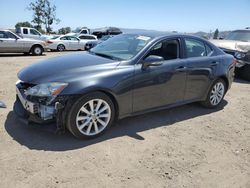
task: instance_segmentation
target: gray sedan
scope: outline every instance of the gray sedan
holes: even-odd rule
[[[36,55],[42,55],[42,54],[46,48],[46,43],[42,41],[30,39],[22,38],[12,32],[8,30],[0,30],[0,53],[22,53]]]

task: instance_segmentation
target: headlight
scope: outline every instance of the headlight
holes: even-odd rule
[[[40,84],[28,89],[25,93],[25,95],[28,95],[42,97],[51,97],[56,96],[69,84],[65,83],[51,82],[53,83],[48,83]]]
[[[245,57],[246,54],[242,52],[237,52],[236,51],[235,56],[237,59],[241,59]]]

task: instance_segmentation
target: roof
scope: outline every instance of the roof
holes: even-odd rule
[[[172,36],[181,37],[185,37],[185,36],[197,38],[201,39],[205,39],[203,38],[198,36],[185,34],[173,32],[169,32],[153,31],[143,31],[141,32],[132,32],[122,33],[125,34],[132,34],[146,36],[153,38],[158,38]]]

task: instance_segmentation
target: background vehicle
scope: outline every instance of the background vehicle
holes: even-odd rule
[[[84,50],[85,48],[85,42],[80,40],[78,37],[72,36],[62,35],[64,36],[55,37],[47,41],[48,47],[48,49],[53,50],[61,51],[68,50]]]
[[[117,35],[122,33],[122,32],[119,28],[113,27],[103,27],[105,28],[101,28],[93,30],[92,34],[97,36],[98,39],[105,35]]]
[[[99,40],[92,41],[88,41],[85,46],[85,50],[89,50],[94,47],[98,44],[109,39],[110,38],[111,38],[116,35],[106,35],[102,36]]]
[[[40,40],[44,41],[53,37],[53,36],[44,35],[40,33],[40,32],[33,28],[25,27],[20,27],[16,29],[16,32],[20,37],[25,38],[30,38],[38,40]]]
[[[239,76],[249,81],[250,81],[250,29],[244,29],[242,30],[236,30],[231,32],[225,39],[221,40],[212,40],[211,42],[213,43],[220,48],[225,52],[234,56],[237,60],[236,68],[236,72],[237,76]]]
[[[90,29],[87,28],[87,27],[83,27],[85,28],[78,29],[73,32],[65,34],[68,36],[78,36],[83,34],[90,35]]]
[[[68,55],[50,59],[30,66],[19,72],[18,77],[20,81],[16,84],[18,97],[14,107],[16,113],[37,122],[45,122],[49,120],[56,120],[58,129],[63,131],[65,127],[75,136],[79,138],[91,138],[101,134],[111,126],[116,119],[180,105],[192,102],[201,101],[205,107],[214,108],[220,105],[225,94],[230,87],[233,80],[235,62],[233,56],[227,54],[207,41],[196,37],[186,35],[144,34],[125,34],[116,36],[99,45],[87,52]]]
[[[42,55],[42,54],[46,48],[46,43],[42,41],[31,39],[20,38],[20,37],[8,30],[0,30],[0,52],[3,53],[23,53],[28,54],[32,53],[34,55]]]

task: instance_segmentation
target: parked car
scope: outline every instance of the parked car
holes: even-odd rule
[[[236,30],[231,32],[225,39],[221,40],[212,40],[211,42],[213,43],[220,48],[225,52],[232,55],[237,59],[236,70],[236,74],[241,77],[249,81],[250,81],[250,29],[245,29],[241,30]]]
[[[122,33],[122,32],[119,28],[113,27],[106,27],[102,28],[96,29],[92,32],[92,34],[97,36],[98,39],[105,35],[117,35]]]
[[[91,138],[100,135],[118,119],[131,116],[199,101],[206,107],[213,108],[220,106],[224,96],[231,86],[233,79],[235,63],[233,56],[227,54],[206,40],[194,36],[174,34],[140,33],[136,34],[122,34],[114,37],[98,45],[87,52],[82,52],[49,59],[25,68],[18,73],[19,81],[16,86],[18,96],[14,106],[15,112],[22,117],[38,123],[55,120],[59,131],[64,131],[65,126],[76,138]]]
[[[20,27],[16,29],[16,34],[23,38],[29,38],[33,39],[40,40],[44,41],[49,39],[53,37],[54,36],[44,35],[42,34],[37,30],[33,28],[27,27]]]
[[[28,39],[22,38],[12,32],[8,30],[0,30],[0,53],[23,53],[28,54],[32,53],[34,55],[42,55],[42,54],[47,48],[46,43],[42,41],[32,39]]]
[[[110,38],[111,38],[116,35],[106,35],[102,36],[99,40],[92,41],[88,41],[85,46],[85,50],[89,50],[94,47],[98,44],[107,40]]]
[[[74,50],[84,50],[85,48],[85,42],[80,40],[78,37],[73,36],[69,36],[63,35],[64,36],[54,37],[47,41],[48,46],[48,50],[49,49],[53,51],[55,50],[57,51]]]
[[[78,36],[83,34],[90,35],[90,29],[89,29],[85,27],[84,28],[78,29],[73,32],[65,34],[68,36]]]

